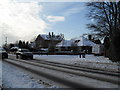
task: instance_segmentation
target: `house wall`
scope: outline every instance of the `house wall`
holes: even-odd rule
[[[62,41],[60,40],[56,40],[50,41],[52,40],[47,40],[43,39],[40,35],[36,38],[35,43],[36,43],[36,47],[37,49],[42,48],[47,48],[53,45],[53,46],[57,46],[55,45],[58,44],[60,42]]]
[[[84,50],[87,52],[85,53],[92,53],[92,46],[80,46],[79,48],[81,52]]]
[[[66,52],[67,51],[68,52],[79,53],[83,51],[84,50],[86,50],[86,53],[92,53],[92,47],[90,46],[75,46],[77,47],[68,46],[62,47],[64,46],[60,47],[57,47],[57,51],[60,52]]]
[[[35,42],[36,46],[35,45],[36,49],[37,49],[42,46],[43,41],[44,41],[42,37],[40,37],[40,35],[36,38]]]

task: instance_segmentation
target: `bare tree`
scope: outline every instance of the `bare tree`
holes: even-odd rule
[[[103,38],[104,37],[108,37],[110,41],[110,45],[109,52],[110,52],[109,54],[109,58],[113,60],[114,61],[120,61],[120,45],[119,41],[120,35],[120,1],[116,2],[108,2],[108,0],[104,2],[95,2],[87,3],[87,5],[90,10],[90,13],[89,11],[88,16],[89,18],[94,20],[94,22],[90,24],[87,24],[88,28],[92,29],[95,33],[96,31],[96,35],[98,35],[98,36]]]

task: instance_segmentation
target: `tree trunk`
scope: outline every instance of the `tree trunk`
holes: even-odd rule
[[[119,41],[120,37],[120,32],[116,33],[115,34],[115,35],[111,37],[110,50],[109,54],[110,52],[109,57],[112,61],[120,61],[120,45]]]

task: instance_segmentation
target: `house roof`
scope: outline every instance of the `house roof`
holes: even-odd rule
[[[51,39],[49,35],[45,34],[38,34],[45,40],[50,40]],[[53,40],[62,40],[62,37],[59,35],[55,35],[53,38]]]
[[[96,45],[96,44],[86,38],[82,36],[79,37],[75,38],[74,38],[70,40],[64,40],[57,44],[57,46],[72,46],[70,45],[74,44],[78,46],[92,46]]]
[[[50,35],[44,34],[39,34],[43,39],[48,40],[50,39],[49,36]]]
[[[75,42],[76,41],[80,41],[76,44],[79,46],[92,46],[97,45],[95,43],[82,36],[79,37],[71,39]]]
[[[58,46],[71,46],[72,42],[71,40],[62,40],[61,42],[56,45]]]
[[[10,49],[19,49],[19,47],[13,47]]]

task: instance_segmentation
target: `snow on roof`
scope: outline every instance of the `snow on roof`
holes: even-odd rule
[[[76,44],[78,46],[92,46],[96,45],[96,44],[86,38],[82,36],[79,37],[75,38],[74,38],[70,40],[64,40],[57,44],[57,46],[71,46],[72,44]]]
[[[41,37],[46,40],[50,39],[49,36],[50,35],[44,34],[40,34]]]
[[[45,40],[50,40],[50,36],[46,34],[40,34],[41,37]],[[53,40],[62,40],[62,37],[59,35],[55,35],[53,38]]]
[[[19,49],[19,47],[13,47],[10,49]]]
[[[48,48],[41,48],[41,50],[48,51]]]
[[[76,45],[81,46],[92,46],[97,45],[95,43],[82,36],[72,39],[74,41],[79,40],[78,44]]]
[[[56,45],[58,46],[71,46],[72,42],[71,40],[62,40],[61,42]]]

